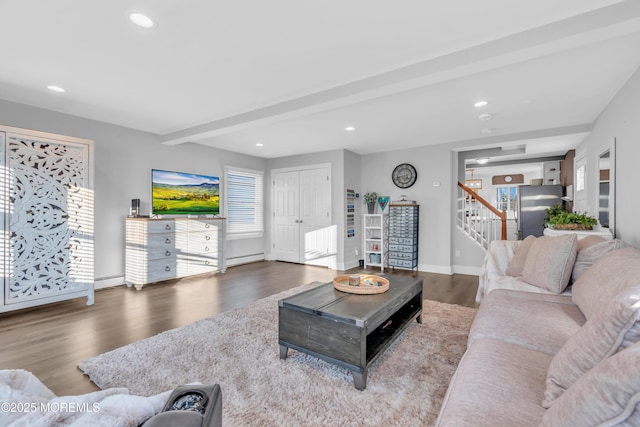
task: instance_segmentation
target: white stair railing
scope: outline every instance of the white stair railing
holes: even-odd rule
[[[457,226],[465,233],[480,245],[487,249],[491,241],[496,240],[506,240],[506,212],[498,210],[477,194],[473,190],[458,182],[457,217]]]

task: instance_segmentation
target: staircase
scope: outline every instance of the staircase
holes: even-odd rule
[[[487,250],[491,241],[496,240],[506,240],[507,228],[506,211],[499,211],[488,202],[477,194],[476,192],[458,181],[457,216],[457,226],[478,244]]]

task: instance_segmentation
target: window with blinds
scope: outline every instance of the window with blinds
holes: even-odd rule
[[[225,215],[227,219],[227,239],[234,239],[262,237],[264,229],[263,212],[264,208],[263,203],[263,172],[247,170],[229,167],[225,167],[225,177],[224,184],[225,188],[224,195],[226,202],[224,206]]]

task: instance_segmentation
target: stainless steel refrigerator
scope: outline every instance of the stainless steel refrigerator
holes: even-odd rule
[[[545,219],[545,210],[555,205],[562,203],[563,189],[561,185],[541,185],[537,186],[525,185],[518,186],[517,211],[518,239],[523,239],[530,235],[538,237],[543,235]]]

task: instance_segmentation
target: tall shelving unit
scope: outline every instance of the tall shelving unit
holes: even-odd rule
[[[363,214],[363,226],[364,246],[363,250],[364,256],[364,265],[365,269],[369,267],[379,267],[383,273],[388,259],[388,232],[389,216],[386,214]]]
[[[388,266],[395,268],[417,269],[418,265],[418,235],[419,213],[419,205],[389,204],[390,214],[388,240]]]

